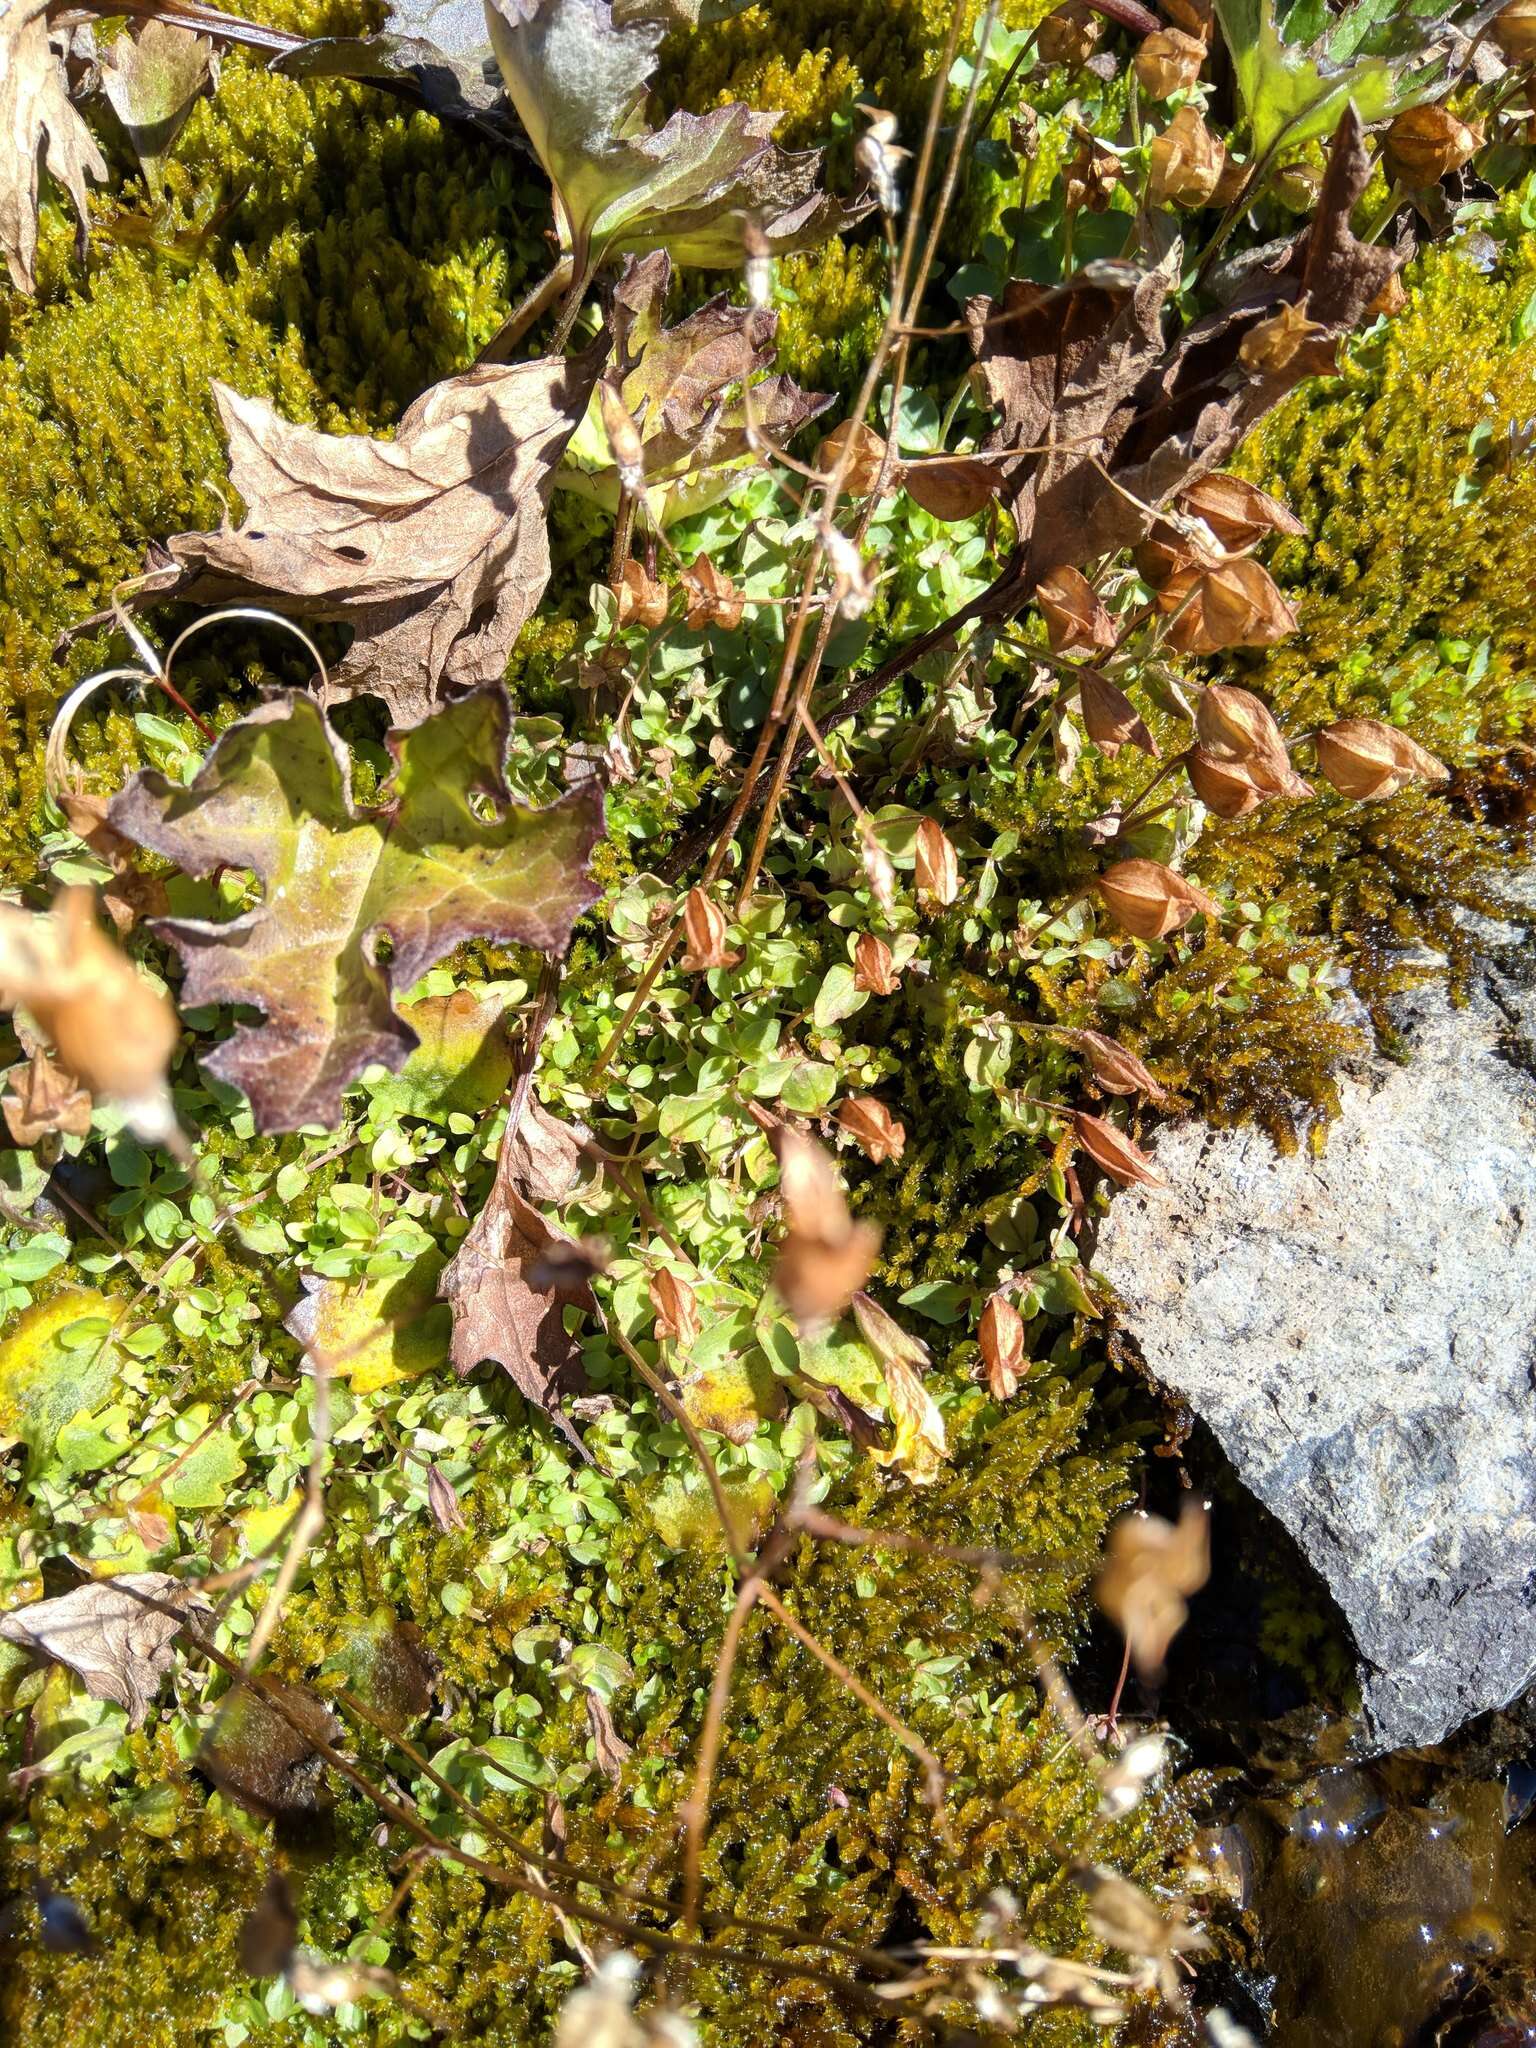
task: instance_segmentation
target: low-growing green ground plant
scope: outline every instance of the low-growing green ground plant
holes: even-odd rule
[[[368,83],[367,9],[274,8],[284,72],[238,47],[147,162],[102,111],[87,253],[51,190],[0,309],[5,742],[0,981],[12,1005],[0,1172],[0,1761],[0,2015],[28,2044],[589,2039],[827,2044],[1014,2029],[1049,2042],[1192,2039],[1186,1968],[1204,1945],[1182,1879],[1198,1784],[1166,1737],[1079,1706],[1066,1675],[1099,1600],[1148,1683],[1206,1567],[1207,1519],[1131,1516],[1152,1405],[1112,1360],[1088,1225],[1117,1185],[1156,1186],[1155,1117],[1188,1110],[1320,1139],[1340,1068],[1405,980],[1465,963],[1464,908],[1489,906],[1526,825],[1536,214],[1518,3],[1485,47],[1429,16],[1320,47],[1296,10],[942,4],[725,10],[506,0],[492,26],[527,148]]]

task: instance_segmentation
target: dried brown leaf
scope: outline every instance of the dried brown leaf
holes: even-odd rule
[[[1108,610],[1082,571],[1065,564],[1042,577],[1036,588],[1035,600],[1045,622],[1051,650],[1059,653],[1108,651],[1116,644],[1116,627]]]
[[[583,1132],[552,1114],[532,1093],[509,1147],[508,1171],[519,1191],[530,1201],[557,1204],[566,1200],[582,1178],[584,1166]]]
[[[167,1574],[149,1571],[90,1581],[63,1595],[18,1608],[0,1616],[0,1637],[38,1656],[64,1664],[81,1679],[92,1697],[115,1702],[127,1710],[131,1726],[142,1724],[160,1684],[175,1664],[171,1644],[191,1618],[212,1612],[194,1590]]]
[[[846,450],[851,449],[844,474],[841,495],[863,497],[874,489],[879,478],[887,446],[885,438],[862,421],[844,420],[823,438],[816,452],[815,467],[822,476],[831,476]],[[897,478],[894,473],[886,488],[894,489]]]
[[[711,624],[730,631],[740,624],[745,606],[745,594],[718,569],[707,555],[701,555],[681,573],[687,600],[686,623],[690,630],[700,630]]]
[[[869,1159],[877,1165],[890,1160],[900,1161],[905,1148],[905,1128],[877,1098],[870,1096],[846,1097],[837,1109],[836,1118],[839,1127],[853,1138]]]
[[[30,294],[35,288],[34,270],[38,233],[39,173],[44,164],[70,197],[84,238],[88,222],[87,179],[106,180],[109,169],[86,124],[70,102],[62,58],[51,38],[50,24],[44,9],[22,0],[10,0],[0,20],[0,243],[15,290]]]
[[[39,1048],[26,1063],[10,1070],[7,1087],[0,1101],[0,1109],[13,1144],[26,1150],[34,1147],[47,1136],[61,1134],[84,1137],[91,1129],[92,1097],[58,1063],[49,1060]]]
[[[665,622],[669,605],[669,593],[661,582],[650,575],[640,561],[632,557],[625,562],[615,589],[618,622],[621,627],[637,624],[654,630]]]

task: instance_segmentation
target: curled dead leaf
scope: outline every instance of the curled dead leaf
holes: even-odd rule
[[[1316,735],[1318,770],[1338,793],[1358,801],[1372,801],[1395,794],[1409,783],[1418,780],[1434,786],[1449,780],[1449,769],[1403,731],[1375,719],[1355,718],[1335,721]]]
[[[1080,673],[1079,688],[1084,728],[1090,740],[1109,758],[1113,759],[1124,745],[1132,745],[1155,758],[1159,752],[1149,729],[1130,698],[1099,670],[1085,667]]]
[[[882,1164],[889,1160],[900,1161],[905,1148],[905,1129],[874,1096],[847,1097],[838,1107],[836,1118],[839,1127],[851,1136],[873,1163]]]
[[[862,933],[856,942],[854,952],[854,985],[861,992],[884,996],[893,993],[899,985],[899,972],[895,967],[891,949],[885,941],[873,933]]]
[[[1002,1405],[1016,1393],[1025,1371],[1025,1325],[1018,1310],[1005,1294],[997,1292],[990,1296],[983,1310],[978,1327],[978,1339],[989,1391],[993,1400]]]
[[[687,972],[703,972],[739,965],[743,955],[727,946],[729,922],[722,908],[699,887],[693,887],[685,900],[683,924],[686,945],[679,964]]]
[[[648,1297],[655,1319],[655,1335],[659,1341],[672,1341],[683,1351],[690,1350],[700,1334],[702,1326],[696,1294],[690,1282],[669,1268],[662,1268],[651,1275],[648,1284]]]
[[[925,817],[918,826],[915,845],[915,885],[920,904],[931,911],[953,904],[960,892],[958,857],[954,845],[936,821]]]
[[[1210,1568],[1209,1513],[1202,1503],[1187,1499],[1176,1524],[1142,1511],[1122,1516],[1112,1527],[1094,1593],[1099,1605],[1125,1638],[1138,1671],[1150,1679],[1160,1674],[1169,1645],[1187,1617],[1187,1598],[1206,1584]]]
[[[781,1122],[770,1138],[780,1166],[780,1193],[788,1228],[773,1269],[772,1284],[785,1306],[802,1327],[814,1327],[842,1313],[874,1267],[881,1235],[873,1225],[853,1219],[829,1156],[812,1140]]]
[[[1122,1186],[1138,1185],[1154,1188],[1165,1188],[1170,1184],[1145,1152],[1113,1124],[1086,1111],[1074,1111],[1073,1121],[1077,1139],[1089,1156]]]
[[[0,246],[16,291],[30,294],[34,289],[39,210],[39,174],[44,165],[69,196],[84,236],[88,222],[87,179],[106,180],[109,169],[90,131],[71,102],[62,54],[68,31],[54,32],[44,9],[13,0],[0,17]]]
[[[1147,940],[1158,939],[1180,929],[1199,913],[1216,920],[1221,913],[1214,899],[1189,880],[1161,863],[1138,858],[1115,863],[1098,878],[1097,888],[1104,903],[1117,925],[1130,936]]]

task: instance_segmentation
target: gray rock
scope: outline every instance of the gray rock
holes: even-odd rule
[[[1277,1155],[1264,1135],[1187,1123],[1162,1130],[1152,1147],[1173,1191],[1117,1196],[1100,1237],[1095,1266],[1114,1286],[1150,1370],[1209,1423],[1243,1482],[1286,1525],[1329,1587],[1355,1635],[1369,1733],[1380,1748],[1434,1743],[1478,1713],[1506,1705],[1536,1680],[1536,965],[1528,934],[1485,923],[1477,936],[1489,949],[1469,1005],[1457,1011],[1439,989],[1405,998],[1401,1015],[1412,1058],[1404,1067],[1378,1061],[1342,1087],[1343,1106],[1321,1157]]]

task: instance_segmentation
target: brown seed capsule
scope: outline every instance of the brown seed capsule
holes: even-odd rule
[[[1113,618],[1085,576],[1076,567],[1064,566],[1044,577],[1036,588],[1035,601],[1045,622],[1050,646],[1054,652],[1108,650],[1115,645],[1116,630]]]
[[[1191,35],[1208,42],[1214,25],[1213,0],[1162,0],[1162,10],[1175,24]]]
[[[1216,816],[1229,820],[1244,817],[1257,808],[1270,793],[1260,789],[1242,763],[1219,758],[1196,746],[1184,757],[1191,784],[1198,798]]]
[[[658,1341],[673,1340],[684,1350],[691,1348],[701,1332],[701,1323],[695,1291],[689,1281],[667,1268],[652,1274],[648,1283],[648,1296],[655,1318],[655,1334]]]
[[[1254,546],[1270,532],[1299,536],[1306,531],[1302,521],[1284,504],[1245,479],[1215,471],[1183,490],[1178,500],[1181,510],[1201,520],[1227,550],[1240,551]]]
[[[726,943],[729,927],[725,913],[700,887],[689,890],[684,909],[684,933],[686,945],[680,964],[684,971],[701,972],[738,965],[742,957],[740,952],[730,950]]]
[[[816,468],[824,476],[831,476],[846,450],[850,451],[839,494],[854,497],[865,496],[874,489],[881,471],[887,444],[882,436],[863,422],[846,419],[822,439],[816,454]],[[887,488],[894,488],[894,476]]]
[[[1162,100],[1195,84],[1203,67],[1207,52],[1205,40],[1176,28],[1157,31],[1145,37],[1136,55],[1134,69],[1141,88],[1152,98]]]
[[[1163,1189],[1170,1184],[1145,1153],[1111,1123],[1084,1111],[1075,1111],[1072,1117],[1078,1141],[1093,1160],[1122,1185],[1140,1185]]]
[[[1071,1033],[1069,1042],[1086,1057],[1095,1082],[1107,1093],[1119,1095],[1143,1094],[1156,1103],[1166,1101],[1166,1093],[1142,1061],[1117,1041],[1092,1029],[1080,1029]]]
[[[1133,554],[1138,574],[1155,590],[1161,589],[1179,572],[1197,566],[1200,560],[1190,542],[1165,521],[1158,521],[1147,534],[1134,545]],[[1213,563],[1219,558],[1211,554],[1209,561]]]
[[[1086,667],[1080,674],[1080,690],[1083,724],[1090,740],[1109,758],[1113,759],[1124,745],[1135,746],[1154,758],[1158,752],[1156,743],[1144,721],[1127,695],[1098,670]]]
[[[960,889],[958,859],[953,843],[934,820],[925,817],[918,827],[915,850],[915,883],[919,900],[927,909],[945,908],[956,900]]]
[[[1388,278],[1366,308],[1366,315],[1370,318],[1380,317],[1393,318],[1406,306],[1408,296],[1399,273],[1394,271]]]
[[[645,465],[642,438],[637,422],[610,381],[604,378],[598,386],[603,424],[623,489],[635,496],[643,494],[645,487]]]
[[[665,586],[650,575],[639,560],[632,557],[625,562],[615,587],[618,622],[621,627],[636,623],[651,630],[665,622],[670,597]]]
[[[1130,936],[1151,941],[1183,928],[1198,913],[1214,920],[1221,914],[1215,900],[1182,875],[1160,863],[1139,857],[1116,862],[1098,878],[1097,889],[1114,922]]]
[[[1319,771],[1337,792],[1354,800],[1367,801],[1388,797],[1415,780],[1433,784],[1445,783],[1450,773],[1444,764],[1400,730],[1373,719],[1341,719],[1317,733],[1316,746]]]
[[[1237,157],[1229,148],[1225,154],[1220,174],[1211,195],[1211,204],[1223,208],[1233,205],[1244,194],[1254,167],[1253,160]]]
[[[745,605],[745,596],[728,577],[721,573],[706,555],[701,555],[681,573],[687,600],[686,625],[691,630],[699,630],[708,625],[717,625],[728,630],[740,625]]]
[[[1488,32],[1507,63],[1517,67],[1536,62],[1536,0],[1509,0],[1493,19]]]
[[[1469,161],[1483,145],[1482,124],[1464,122],[1443,105],[1423,104],[1406,109],[1394,118],[1386,132],[1384,152],[1388,174],[1410,189],[1421,189],[1434,184]]]
[[[1278,374],[1290,366],[1307,345],[1326,335],[1326,328],[1307,317],[1304,298],[1299,301],[1283,306],[1272,316],[1255,324],[1244,336],[1239,348],[1239,356],[1243,366],[1258,376]]]
[[[782,1123],[770,1135],[780,1168],[780,1193],[788,1228],[774,1267],[771,1283],[788,1310],[804,1326],[815,1326],[843,1312],[871,1272],[880,1246],[880,1231],[852,1218],[829,1157],[815,1142]]]
[[[875,934],[860,934],[854,949],[854,984],[862,992],[883,996],[893,993],[899,985],[899,975],[894,965],[890,946]]]
[[[840,1128],[851,1136],[870,1160],[877,1165],[890,1160],[900,1161],[905,1147],[905,1128],[877,1098],[869,1096],[848,1097],[837,1107],[836,1120]]]
[[[1149,200],[1155,205],[1191,208],[1204,207],[1214,195],[1224,167],[1226,153],[1224,143],[1212,133],[1192,106],[1182,108],[1167,128],[1153,140],[1149,154]]]
[[[1090,134],[1086,134],[1065,170],[1065,202],[1068,211],[1085,210],[1097,214],[1107,211],[1115,187],[1123,181],[1124,172],[1120,158]]]
[[[993,1399],[1000,1404],[1014,1396],[1024,1375],[1025,1325],[1018,1310],[1005,1294],[998,1292],[991,1296],[983,1310],[978,1327],[978,1338],[989,1390]]]
[[[1284,738],[1272,715],[1256,695],[1233,685],[1211,685],[1201,693],[1196,709],[1196,728],[1201,750],[1218,760],[1241,766],[1255,786],[1264,793],[1297,797],[1312,793],[1292,767]]]
[[[1067,0],[1040,23],[1036,36],[1036,46],[1041,60],[1048,65],[1064,65],[1078,70],[1094,52],[1104,33],[1104,24],[1100,17],[1080,0]]]
[[[1296,630],[1298,619],[1263,566],[1249,558],[1238,558],[1209,569],[1191,569],[1175,574],[1158,594],[1159,609],[1174,616],[1168,633],[1172,647],[1185,654],[1206,654],[1241,645],[1268,645]]]

